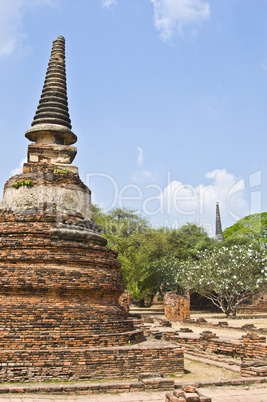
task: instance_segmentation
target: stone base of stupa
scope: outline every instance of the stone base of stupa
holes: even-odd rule
[[[137,378],[140,373],[151,372],[166,374],[182,373],[184,369],[183,351],[176,346],[159,341],[152,342],[154,343],[144,342],[139,345],[119,347],[83,348],[54,347],[44,349],[6,350],[0,349],[0,381],[5,382],[33,382],[38,381],[87,380],[91,380],[133,378]]]
[[[119,299],[124,290],[124,286],[119,270],[120,265],[115,251],[105,247],[106,239],[102,237],[90,211],[90,190],[82,183],[77,174],[46,163],[26,163],[21,174],[11,177],[5,185],[4,194],[0,210],[0,303],[1,307],[0,322],[0,381],[42,381],[55,379],[116,378],[135,377],[141,372],[148,371],[175,372],[183,369],[183,355],[180,348],[143,343],[144,338],[142,329],[135,328],[126,311],[120,304]]]

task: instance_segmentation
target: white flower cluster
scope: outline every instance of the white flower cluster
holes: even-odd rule
[[[162,261],[160,269],[169,272],[169,285],[175,287],[181,287],[188,288],[201,294],[209,298],[226,313],[234,309],[251,294],[266,289],[267,281],[267,254],[264,249],[260,249],[254,245],[246,246],[234,246],[228,247],[223,246],[212,250],[211,252],[207,251],[200,253],[197,260],[188,259],[182,262],[174,258],[169,259],[165,257]]]

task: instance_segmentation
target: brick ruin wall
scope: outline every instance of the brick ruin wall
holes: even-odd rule
[[[184,369],[183,351],[179,348],[172,346],[142,346],[144,347],[104,348],[76,349],[62,348],[51,348],[40,350],[0,350],[0,381],[8,381],[12,382],[27,381],[46,381],[53,380],[104,379],[129,378],[136,378],[140,372],[160,372],[164,374],[178,373],[182,373]]]
[[[184,322],[185,320],[190,319],[190,296],[188,295],[183,296],[181,295],[177,295],[176,293],[172,292],[167,292],[164,296],[164,306],[165,316],[167,320],[174,321]]]
[[[245,303],[239,307],[238,312],[239,314],[246,313],[252,314],[255,313],[266,313],[267,311],[267,294],[262,294],[260,295],[256,295],[251,297],[251,299],[249,303]]]
[[[267,375],[267,364],[266,360],[244,359],[242,362],[241,366],[240,373],[242,377],[266,377]]]
[[[16,222],[16,230],[17,240],[14,236],[3,238],[0,245],[1,255],[1,290],[0,297],[1,309],[0,332],[0,347],[11,348],[34,348],[52,346],[58,347],[64,345],[71,347],[78,347],[83,344],[87,346],[123,346],[129,341],[137,344],[143,340],[142,330],[134,330],[132,321],[128,319],[126,311],[119,303],[119,297],[122,291],[123,287],[118,271],[118,263],[115,252],[97,244],[79,243],[63,240],[52,241],[48,236],[46,224],[33,222],[28,225],[24,222]],[[11,232],[13,223],[5,222],[5,230]],[[19,237],[20,232],[24,235],[23,243]]]
[[[227,355],[233,357],[237,356],[242,358],[259,359],[267,359],[267,352],[266,337],[260,337],[254,333],[245,335],[239,342],[222,341],[214,334],[210,333],[210,331],[205,331],[198,337],[183,337],[179,335],[165,333],[164,339],[172,342],[182,346],[185,350],[190,351],[191,347],[193,346],[205,351],[217,354]]]

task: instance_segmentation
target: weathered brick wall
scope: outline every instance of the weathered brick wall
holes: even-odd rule
[[[267,375],[267,365],[266,360],[257,360],[245,359],[242,361],[240,373],[242,377],[251,377],[255,376],[262,377],[266,377]]]
[[[82,349],[57,348],[40,350],[26,350],[22,351],[0,350],[0,381],[25,381],[29,380],[40,381],[72,379],[95,379],[136,378],[140,372],[160,372],[165,374],[180,373],[184,371],[183,354],[183,350],[171,346],[167,347],[151,347],[98,348]]]
[[[176,334],[174,335],[166,333],[163,338],[183,346],[186,350],[190,351],[191,347],[194,346],[198,347],[202,350],[209,351],[207,352],[215,353],[232,356],[238,356],[242,358],[248,358],[267,359],[267,351],[266,338],[257,336],[257,334],[248,334],[244,336],[242,340],[236,342],[226,341],[221,340],[214,334],[211,336],[205,336],[195,337],[191,336],[187,337],[183,337]]]
[[[251,297],[251,299],[250,303],[247,303],[240,306],[238,310],[238,313],[242,314],[243,313],[251,313],[249,314],[258,313],[263,313],[267,312],[267,294],[262,294],[260,295],[255,295]]]
[[[164,303],[165,317],[169,320],[174,321],[178,321],[182,322],[185,320],[190,318],[190,296],[188,295],[183,296],[181,295],[177,295],[176,293],[172,292],[167,292],[164,296]]]
[[[119,305],[119,297],[124,287],[118,271],[119,265],[116,259],[116,253],[100,245],[87,243],[77,243],[63,240],[55,241],[46,236],[40,222],[38,227],[42,235],[38,235],[38,230],[32,229],[32,233],[25,233],[24,224],[18,222],[16,226],[16,237],[8,235],[13,228],[8,223],[4,225],[5,233],[0,244],[0,267],[1,271],[0,290],[1,315],[0,320],[0,345],[5,344],[15,345],[12,337],[19,338],[32,336],[34,341],[39,338],[38,344],[45,345],[63,342],[52,340],[48,336],[58,337],[62,336],[71,338],[75,336],[80,345],[82,337],[86,334],[85,345],[125,345],[129,339],[133,343],[142,341],[141,331],[130,333],[133,329],[132,321],[128,320],[125,310]],[[64,338],[67,344],[75,344],[75,340],[69,341]],[[48,335],[44,333],[52,330],[57,333]],[[24,338],[25,343],[29,343],[28,339]],[[88,339],[88,330],[91,336]],[[21,348],[24,345],[21,339]]]

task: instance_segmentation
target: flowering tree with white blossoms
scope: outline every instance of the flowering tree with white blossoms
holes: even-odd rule
[[[267,291],[267,252],[254,245],[246,246],[235,246],[228,247],[223,246],[214,249],[210,252],[204,252],[197,261],[190,260],[180,263],[177,271],[176,282],[185,288],[186,286],[211,300],[213,304],[220,308],[227,316],[231,315],[235,316],[238,308],[241,303],[249,299],[251,295]]]

